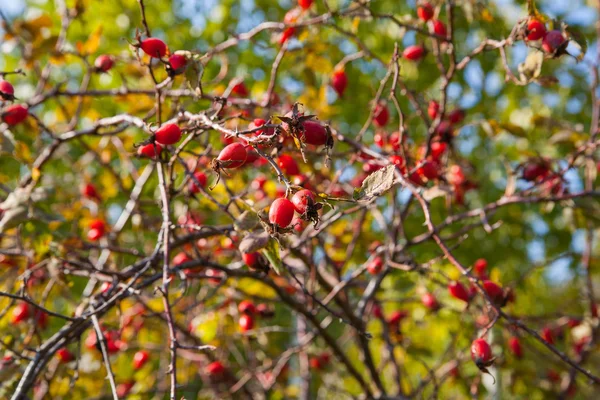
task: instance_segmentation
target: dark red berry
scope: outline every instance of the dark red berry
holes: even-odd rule
[[[375,275],[380,273],[382,271],[384,264],[383,259],[380,257],[375,257],[367,266],[367,270],[371,275]]]
[[[0,96],[3,100],[10,101],[14,100],[14,90],[13,86],[9,82],[4,80],[0,80]]]
[[[482,283],[483,288],[490,298],[494,304],[499,306],[503,306],[505,302],[503,289],[499,285],[491,281],[487,280]]]
[[[30,317],[31,313],[30,312],[30,307],[28,303],[20,303],[14,307],[11,317],[11,321],[13,324],[17,324],[26,320]]]
[[[81,187],[81,194],[85,197],[96,200],[100,200],[100,197],[94,185],[90,183],[88,183]]]
[[[169,73],[173,75],[178,75],[184,72],[186,68],[187,64],[187,59],[184,55],[180,54],[174,54],[169,57],[168,61],[169,69]]]
[[[433,311],[438,310],[440,307],[439,303],[433,294],[429,293],[426,293],[422,295],[421,300],[424,306]]]
[[[57,358],[58,358],[61,363],[67,363],[74,360],[74,355],[66,348],[60,348],[56,353]]]
[[[432,120],[436,118],[439,112],[440,106],[438,102],[433,100],[431,100],[428,105],[428,114],[429,116]]]
[[[200,189],[205,187],[207,182],[207,176],[202,172],[199,171],[194,173],[194,179],[190,179],[189,184],[189,189],[190,193],[195,194],[201,191],[200,190]]]
[[[324,126],[317,122],[308,120],[303,122],[304,132],[302,137],[305,143],[313,145],[318,146],[326,144],[327,140],[327,132]]]
[[[238,311],[243,314],[247,314],[251,315],[256,313],[256,308],[252,302],[248,300],[244,300],[239,303],[238,307]]]
[[[403,310],[397,310],[392,313],[387,321],[389,325],[394,325],[399,324],[402,320],[408,316],[407,312]]]
[[[487,267],[488,264],[486,260],[482,258],[478,259],[477,259],[473,265],[473,269],[476,275],[479,277],[485,276]]]
[[[445,37],[447,35],[447,31],[446,27],[444,23],[438,20],[433,20],[432,23],[433,28],[433,32],[438,35],[441,36]]]
[[[177,143],[181,138],[182,134],[180,129],[178,125],[171,123],[167,123],[162,126],[155,132],[156,142],[162,145],[171,145]]]
[[[389,121],[389,112],[386,106],[382,104],[377,104],[374,110],[373,116],[375,125],[379,127],[382,127],[386,125]]]
[[[272,204],[269,211],[269,220],[271,224],[275,224],[282,228],[286,227],[291,223],[294,216],[294,206],[292,202],[285,198],[277,198]]]
[[[521,358],[523,354],[523,352],[521,344],[519,338],[515,337],[511,337],[509,340],[509,347],[511,351],[517,358]]]
[[[542,330],[540,335],[544,341],[545,341],[549,344],[554,344],[554,335],[552,329],[548,327],[544,327]]]
[[[246,332],[254,328],[254,320],[252,316],[247,314],[244,314],[240,316],[238,323],[239,327],[242,332]]]
[[[553,54],[560,48],[565,45],[567,40],[563,34],[560,30],[553,30],[548,32],[547,32],[543,38],[542,44],[542,48],[545,52],[549,54]]]
[[[287,154],[283,154],[278,157],[277,162],[278,165],[286,175],[296,175],[300,174],[300,170],[298,165],[294,158]]]
[[[466,114],[464,110],[462,109],[455,109],[448,115],[448,119],[451,124],[457,124],[461,123],[464,119]]]
[[[250,269],[257,269],[259,265],[260,261],[260,253],[256,252],[252,252],[254,253],[243,253],[242,256],[243,260]]]
[[[247,88],[244,83],[245,82],[240,82],[236,84],[235,84],[232,89],[232,93],[233,93],[239,96],[244,97],[248,96],[249,92]]]

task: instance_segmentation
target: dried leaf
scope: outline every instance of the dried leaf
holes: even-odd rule
[[[257,225],[259,221],[258,217],[256,213],[252,211],[244,211],[236,220],[234,223],[234,227],[237,231],[242,232],[251,230]]]
[[[394,179],[395,165],[389,165],[376,171],[368,176],[364,181],[360,189],[355,189],[353,196],[355,200],[367,201],[379,196],[391,189],[394,183]]]
[[[269,240],[269,236],[266,231],[262,231],[259,233],[253,233],[249,235],[242,239],[239,246],[239,250],[243,253],[250,253],[255,252],[263,248],[268,244]]]
[[[518,66],[518,70],[520,74],[520,77],[523,82],[529,82],[534,79],[540,76],[542,66],[544,58],[544,54],[541,52],[536,50],[529,53],[524,63],[523,63]]]

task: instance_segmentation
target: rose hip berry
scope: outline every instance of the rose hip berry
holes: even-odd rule
[[[147,362],[149,360],[150,356],[148,352],[144,350],[140,350],[134,354],[133,363],[133,367],[136,371],[137,370],[141,369]]]
[[[244,300],[239,303],[238,307],[238,311],[243,314],[247,314],[251,315],[255,313],[256,312],[256,308],[252,302],[248,300]]]
[[[105,73],[109,71],[113,66],[114,64],[114,58],[108,55],[100,55],[95,59],[94,66],[96,71],[99,72]]]
[[[432,18],[434,14],[434,10],[432,5],[430,3],[426,2],[420,5],[417,9],[417,14],[419,18],[423,21],[428,21]]]
[[[481,259],[477,259],[473,265],[473,269],[476,275],[480,277],[485,276],[486,271],[488,264],[486,259],[480,258]]]
[[[451,296],[455,298],[463,301],[468,303],[470,301],[470,297],[468,292],[464,286],[459,282],[455,281],[453,281],[448,285],[448,289]]]
[[[303,9],[309,9],[313,3],[314,0],[298,0],[298,5]]]
[[[536,19],[532,19],[528,22],[527,29],[527,40],[531,41],[535,41],[541,39],[545,36],[547,31],[545,24],[540,21]]]
[[[372,275],[376,275],[380,273],[383,269],[384,263],[382,258],[380,257],[375,257],[367,266],[367,271]]]
[[[169,57],[167,66],[168,71],[170,75],[178,75],[184,72],[186,68],[187,64],[187,59],[184,55],[180,54],[174,54]]]
[[[155,132],[156,142],[162,145],[171,145],[177,143],[181,138],[182,134],[180,129],[178,125],[171,123],[167,123],[169,124],[165,124]]]
[[[269,211],[269,220],[271,224],[275,224],[281,228],[285,228],[291,223],[294,216],[294,204],[286,198],[277,198],[272,204]]]
[[[167,51],[167,46],[161,39],[155,38],[148,38],[141,41],[139,46],[146,54],[152,57],[157,58],[162,58],[166,55]]]
[[[478,368],[482,370],[493,363],[492,351],[490,345],[484,339],[480,338],[473,341],[471,347],[471,355],[472,359],[478,367]]]
[[[252,316],[247,314],[242,314],[244,315],[241,315],[238,321],[238,324],[242,332],[246,332],[254,328],[254,320]]]
[[[67,363],[74,360],[74,356],[69,350],[65,348],[60,348],[56,353],[57,358],[58,358],[61,363]]]
[[[318,146],[323,145],[327,143],[327,132],[324,126],[317,122],[308,120],[303,122],[304,131],[302,137],[305,143],[312,145]]]
[[[94,185],[90,183],[88,183],[83,186],[82,185],[81,192],[82,196],[83,196],[90,199],[99,200],[101,199]]]
[[[4,109],[2,113],[2,120],[10,126],[14,126],[20,123],[26,119],[28,115],[28,111],[26,107],[20,104],[14,104]]]
[[[233,93],[239,96],[244,97],[248,96],[249,92],[247,88],[244,83],[245,82],[240,82],[236,84],[235,84],[232,89],[232,93]]]
[[[300,174],[300,170],[298,165],[296,161],[291,156],[286,154],[283,154],[278,157],[277,162],[278,166],[282,169],[283,172],[289,175],[296,175]]]
[[[11,321],[13,324],[17,324],[26,320],[30,317],[31,313],[29,304],[22,302],[24,303],[20,303],[14,307],[11,317]]]
[[[508,344],[511,351],[517,358],[522,358],[523,352],[523,351],[519,338],[515,337],[511,337],[509,340]]]
[[[422,295],[421,300],[424,306],[433,311],[435,311],[439,309],[440,308],[440,304],[439,303],[433,294],[429,293],[426,293]]]
[[[414,45],[407,47],[403,52],[402,56],[407,60],[412,61],[418,61],[422,59],[425,54],[425,49],[423,46],[417,45]]]
[[[217,158],[220,167],[223,168],[232,169],[237,168],[241,166],[246,162],[247,156],[247,151],[245,147],[241,144],[236,142],[229,145],[224,148],[220,153]]]
[[[291,200],[295,210],[301,215],[306,213],[309,208],[313,206],[315,202],[315,198],[312,192],[309,190],[304,189],[299,191],[295,193]]]
[[[490,298],[495,305],[499,306],[503,306],[505,302],[503,289],[499,285],[491,281],[487,280],[482,283],[483,288]]]
[[[150,158],[154,158],[159,156],[163,149],[161,145],[157,143],[149,143],[138,148],[138,155],[142,157]]]
[[[446,27],[444,23],[438,20],[432,20],[433,32],[438,35],[441,36],[445,37],[447,35],[447,31]]]
[[[346,74],[344,70],[338,70],[333,73],[331,80],[331,85],[340,98],[342,97],[346,89],[348,83],[348,79]]]
[[[205,370],[206,374],[212,378],[218,378],[222,376],[226,371],[226,369],[223,364],[219,361],[215,361],[208,365]]]
[[[256,252],[251,252],[253,253],[244,253],[242,254],[242,258],[246,265],[251,269],[258,269],[258,268],[260,261],[260,253]]]
[[[199,171],[194,173],[194,178],[189,180],[189,189],[190,193],[195,194],[199,192],[200,192],[201,188],[205,188],[207,181],[207,176],[202,172]]]
[[[87,234],[88,240],[92,241],[96,241],[103,237],[106,231],[106,225],[104,221],[100,219],[95,219],[97,220],[92,220],[89,225],[89,230]]]
[[[14,90],[13,86],[9,82],[4,80],[0,80],[0,98],[7,101],[13,101],[14,99]]]
[[[373,116],[375,125],[379,127],[382,127],[386,125],[389,121],[389,111],[385,105],[381,104],[377,104],[374,110]]]
[[[566,44],[567,40],[563,34],[560,30],[553,30],[548,32],[547,32],[543,38],[542,44],[542,48],[546,53],[551,54],[555,53],[562,47]]]

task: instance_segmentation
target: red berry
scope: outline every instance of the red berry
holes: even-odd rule
[[[503,306],[505,302],[504,299],[504,293],[502,289],[499,285],[491,281],[487,280],[482,283],[483,288],[490,298],[494,304],[499,306]]]
[[[35,323],[39,328],[44,329],[47,327],[48,321],[48,314],[41,310],[37,309],[34,311],[34,315],[33,318]]]
[[[426,2],[422,4],[417,8],[417,14],[420,19],[424,21],[428,21],[432,18],[434,14],[434,10],[431,4],[427,2]]]
[[[106,73],[107,72],[112,68],[114,64],[114,60],[112,56],[106,55],[101,55],[96,58],[94,65],[97,71]]]
[[[554,335],[552,329],[551,329],[548,327],[544,327],[542,330],[540,335],[544,341],[545,340],[548,344],[554,344]]]
[[[348,79],[346,74],[344,70],[338,70],[333,73],[331,80],[331,85],[340,98],[342,97],[346,89],[348,83]]]
[[[190,179],[188,187],[189,187],[189,189],[190,193],[195,194],[199,192],[200,192],[200,188],[204,188],[205,187],[207,182],[207,178],[205,174],[199,171],[194,173],[194,178],[196,179]],[[200,186],[197,185],[199,184]]]
[[[244,314],[240,316],[238,323],[239,327],[242,332],[246,332],[254,328],[254,321],[253,317],[247,314]]]
[[[267,121],[263,119],[257,118],[258,119],[254,119],[252,123],[249,126],[250,129],[254,129],[262,126],[266,124]],[[255,132],[255,136],[258,136],[266,132],[263,130],[259,130]],[[272,133],[272,132],[268,132],[270,136]]]
[[[253,314],[257,311],[256,308],[252,302],[248,300],[244,300],[239,303],[238,307],[238,311],[243,314]]]
[[[236,142],[229,145],[224,148],[220,153],[217,159],[222,162],[221,166],[224,168],[231,168],[229,169],[237,168],[241,166],[246,162],[247,156],[247,151],[244,145]]]
[[[255,269],[259,266],[260,258],[260,253],[256,252],[252,252],[254,253],[243,253],[242,256],[243,260],[250,269]]]
[[[403,51],[403,57],[408,60],[411,61],[419,61],[425,54],[425,49],[423,46],[417,45],[413,45],[408,47]]]
[[[402,174],[406,174],[407,173],[407,169],[406,164],[404,158],[398,155],[393,155],[389,157],[389,161],[393,164],[399,169]]]
[[[303,122],[304,132],[303,136],[305,143],[317,146],[323,145],[327,143],[327,132],[324,126],[317,122],[308,120]]]
[[[421,167],[418,168],[416,172],[420,178],[424,178],[428,180],[433,180],[438,178],[438,173],[439,165],[435,162],[426,160]]]
[[[206,374],[213,378],[216,378],[222,376],[226,371],[226,370],[223,364],[219,361],[215,361],[210,364],[206,367]]]
[[[486,260],[482,258],[478,259],[477,259],[473,265],[473,271],[474,269],[476,275],[480,277],[485,275],[487,267],[488,264]]]
[[[1,98],[5,100],[10,101],[14,100],[14,90],[13,86],[9,82],[4,80],[0,80],[0,98]]]
[[[546,27],[544,23],[536,19],[532,19],[528,22],[527,29],[527,40],[534,41],[541,39],[545,36],[547,31]]]
[[[100,197],[94,185],[90,183],[86,183],[81,189],[81,194],[85,197],[92,199],[100,200]]]
[[[125,398],[131,391],[135,384],[135,382],[131,381],[129,382],[121,383],[117,385],[117,394],[119,398]]]
[[[461,123],[464,119],[466,114],[464,110],[462,109],[455,109],[448,115],[448,119],[451,124],[457,124]]]
[[[133,367],[136,371],[137,370],[141,368],[146,364],[150,357],[149,353],[148,352],[144,350],[140,350],[134,354],[133,363]]]
[[[90,229],[95,229],[99,231],[103,234],[106,232],[106,223],[101,219],[97,219],[90,221],[89,226]]]
[[[12,312],[11,322],[14,324],[17,324],[26,320],[30,317],[30,308],[28,303],[27,303],[22,302],[15,306]]]
[[[432,120],[436,118],[439,112],[440,106],[438,102],[433,100],[431,100],[428,105],[428,114],[429,116]]]
[[[455,298],[463,301],[468,303],[470,301],[470,297],[469,294],[466,289],[460,282],[454,281],[448,285],[448,289],[451,296]]]
[[[310,368],[312,369],[319,370],[323,369],[324,366],[323,366],[321,361],[319,357],[313,357],[309,359]]]
[[[169,123],[165,124],[155,132],[156,142],[162,145],[171,145],[177,143],[181,138],[182,134],[180,129],[177,124]]]
[[[301,215],[306,213],[307,209],[315,203],[315,198],[313,194],[310,190],[304,189],[296,192],[292,198],[292,202],[296,211]]]
[[[472,359],[476,364],[479,368],[483,368],[489,365],[492,361],[492,352],[490,346],[484,339],[480,338],[472,342],[471,349],[471,355]]]
[[[545,178],[549,174],[550,170],[548,166],[543,162],[532,162],[525,165],[523,169],[522,178],[527,181],[534,181]]]
[[[174,259],[172,261],[173,265],[178,266],[185,263],[192,261],[192,259],[184,252],[180,252],[172,258]]]
[[[433,20],[432,22],[433,28],[433,32],[438,35],[441,36],[445,37],[447,35],[447,31],[446,27],[444,23],[438,20]]]
[[[248,96],[249,92],[247,88],[244,83],[245,82],[240,82],[236,84],[235,84],[232,89],[232,93],[233,93],[239,96],[244,97]]]
[[[553,54],[561,47],[565,44],[567,40],[563,34],[560,30],[554,30],[547,32],[543,38],[542,44],[542,48],[546,53]]]
[[[111,282],[103,282],[101,286],[100,287],[100,292],[103,293],[107,293],[110,289],[112,285]]]
[[[277,162],[278,165],[282,170],[285,174],[292,175],[296,175],[300,174],[300,170],[296,161],[291,156],[286,154],[283,154],[278,157]]]
[[[382,104],[377,104],[377,105],[374,110],[373,116],[374,118],[374,122],[376,126],[381,127],[385,126],[389,121],[389,112],[386,106]]]
[[[279,39],[279,43],[282,45],[290,38],[295,34],[295,28],[291,27],[288,27],[290,28],[285,29],[281,35]]]
[[[459,165],[452,165],[449,170],[448,179],[449,183],[450,183],[454,186],[459,186],[463,185],[466,181],[466,178],[462,169]]]
[[[298,3],[301,8],[305,9],[305,10],[310,8],[313,3],[313,0],[298,0]]]
[[[148,38],[144,40],[140,43],[141,49],[149,56],[157,58],[161,58],[165,56],[167,52],[167,47],[165,43],[161,40],[157,38]]]
[[[375,304],[372,309],[373,316],[379,319],[383,318],[383,312],[381,308],[378,304]]]
[[[154,143],[149,143],[138,148],[138,155],[143,157],[152,158],[159,156],[163,149],[161,145],[157,143],[153,144]]]
[[[408,316],[407,312],[403,310],[397,310],[392,313],[387,321],[389,325],[394,325],[399,324],[402,320]]]
[[[26,119],[28,115],[28,111],[26,107],[20,104],[15,104],[5,108],[2,113],[2,118],[4,122],[10,126],[16,125],[20,123]]]
[[[374,136],[374,143],[378,146],[382,148],[384,147],[385,143],[385,133],[376,133]]]
[[[384,264],[383,259],[380,257],[375,257],[367,266],[367,270],[371,275],[375,275],[380,273],[382,271]]]
[[[58,358],[61,363],[67,363],[73,360],[74,360],[74,355],[66,348],[60,348],[56,353],[57,358]]]
[[[398,132],[393,132],[389,137],[388,142],[392,147],[394,151],[396,151],[400,150],[401,145],[400,140],[400,133]]]
[[[294,206],[292,202],[285,198],[277,198],[272,204],[270,208],[269,215],[269,219],[270,223],[275,224],[282,228],[286,227],[291,223],[294,216]]]
[[[445,153],[447,149],[447,145],[445,143],[441,142],[433,142],[431,145],[431,156],[435,159],[439,159]]]
[[[178,54],[174,54],[169,57],[168,61],[169,69],[170,73],[174,75],[178,75],[184,72],[186,68],[187,63],[187,59],[184,55]]]
[[[521,358],[523,354],[522,346],[521,345],[519,338],[515,337],[511,337],[509,340],[509,347],[511,351],[517,358]]]
[[[440,307],[439,303],[433,294],[429,293],[426,293],[422,295],[421,300],[424,306],[433,311],[438,310]]]

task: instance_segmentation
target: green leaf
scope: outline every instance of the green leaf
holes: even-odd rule
[[[355,189],[353,196],[355,200],[367,201],[382,195],[386,192],[391,189],[394,183],[394,179],[395,165],[389,165],[378,170],[371,174],[364,180],[360,189]]]
[[[278,243],[274,239],[270,239],[266,247],[262,251],[262,252],[268,260],[270,264],[278,275],[281,275],[282,267],[282,262],[280,257]]]

